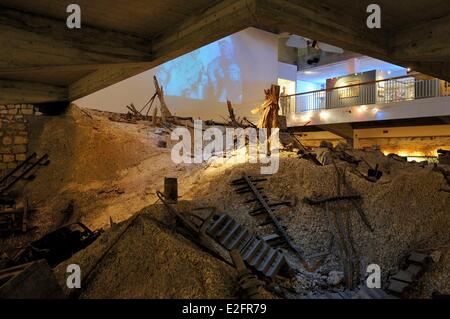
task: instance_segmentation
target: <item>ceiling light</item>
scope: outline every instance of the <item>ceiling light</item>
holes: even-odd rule
[[[309,122],[311,120],[311,116],[310,114],[306,114],[301,116],[301,121],[305,122]]]
[[[325,120],[329,118],[329,113],[326,111],[322,111],[320,114],[320,118],[323,120]]]

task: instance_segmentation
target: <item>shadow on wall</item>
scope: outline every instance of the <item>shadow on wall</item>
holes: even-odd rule
[[[42,113],[43,114],[52,116],[53,115],[61,115],[66,113],[69,107],[70,103],[66,102],[51,102],[53,103],[48,103],[36,104],[35,106],[36,110]]]

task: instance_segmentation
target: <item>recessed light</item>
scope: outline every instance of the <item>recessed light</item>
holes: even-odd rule
[[[304,114],[306,115],[302,115],[301,118],[302,121],[307,122],[311,120],[311,115],[309,114]]]
[[[326,111],[322,111],[320,114],[320,118],[324,120],[328,119],[329,117],[329,113]]]

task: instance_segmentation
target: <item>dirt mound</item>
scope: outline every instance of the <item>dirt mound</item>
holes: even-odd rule
[[[115,226],[109,230],[90,246],[59,266],[55,270],[62,286],[65,286],[67,265],[75,263],[81,267],[82,272],[92,272],[91,280],[83,281],[81,298],[232,298],[236,295],[238,287],[235,270],[226,264],[214,258],[200,250],[182,236],[172,232],[171,227],[167,226],[168,216],[163,205],[154,205],[145,209],[134,219]],[[100,256],[112,245],[105,258],[98,263]],[[118,241],[118,236],[129,225]]]
[[[133,213],[154,202],[156,189],[160,189],[165,174],[181,172],[170,160],[170,151],[156,147],[154,128],[150,128],[148,123],[142,122],[134,125],[109,121],[107,117],[88,110],[82,110],[72,104],[66,114],[57,117],[37,116],[30,125],[32,129],[31,149],[39,154],[48,153],[51,161],[50,165],[39,170],[35,180],[25,185],[25,193],[29,199],[39,210],[39,217],[48,216],[47,222],[41,218],[37,224],[50,224],[60,219],[57,213],[64,209],[70,201],[74,200],[74,219],[79,219],[94,229],[107,226],[110,216],[117,222],[130,217]]]
[[[359,216],[349,203],[330,204],[330,209],[350,212],[353,235],[356,249],[360,257],[363,277],[367,265],[374,263],[381,266],[383,278],[396,271],[402,256],[414,250],[450,244],[450,197],[448,193],[438,191],[446,185],[441,174],[433,170],[431,165],[423,168],[417,164],[404,163],[389,158],[378,152],[356,151],[354,156],[363,156],[373,167],[377,162],[384,174],[379,182],[372,183],[354,174],[347,170],[346,177],[352,188],[362,196],[362,207],[375,230],[372,234],[364,225]],[[335,183],[336,174],[333,165],[321,167],[285,152],[281,159],[278,173],[268,177],[268,181],[264,183],[265,191],[274,202],[293,198],[296,203],[295,207],[279,209],[277,214],[296,244],[304,250],[307,256],[327,251],[331,239],[329,222],[324,207],[311,206],[303,202],[303,198],[317,195],[332,196],[336,194]],[[252,206],[242,204],[245,197],[234,194],[230,182],[240,177],[244,171],[252,175],[259,175],[259,165],[251,164],[213,164],[192,177],[192,187],[184,198],[198,201],[205,205],[216,205],[261,235],[269,231],[264,227],[259,227],[256,219],[247,215]],[[323,274],[340,267],[336,248],[321,270]],[[361,163],[358,169],[367,174],[368,165]],[[342,162],[337,165],[342,167],[347,164]]]
[[[434,293],[446,294],[449,295],[450,293],[450,246],[445,247],[441,247],[433,251],[432,255],[436,256],[434,263],[432,266],[431,271],[425,273],[421,279],[413,297],[418,298],[429,298]]]
[[[170,150],[157,147],[158,136],[148,122],[140,122],[133,124],[111,122],[108,117],[99,112],[81,109],[72,104],[64,115],[52,116],[43,115],[30,118],[30,153],[35,152],[40,156],[47,152],[50,159],[50,165],[38,169],[35,180],[17,184],[14,192],[29,199],[30,206],[38,210],[30,216],[30,224],[38,228],[24,235],[10,236],[0,239],[0,249],[10,254],[14,253],[13,248],[18,247],[38,238],[67,221],[80,221],[93,229],[108,227],[110,217],[116,222],[126,220],[136,212],[154,202],[156,190],[162,190],[165,176],[178,177],[188,173],[196,167],[189,168],[182,165],[175,165],[170,159]],[[67,217],[63,212],[73,202],[73,213]]]
[[[1,240],[0,245],[5,250],[38,238],[68,218],[61,213],[72,201],[74,208],[71,220],[80,220],[93,229],[108,227],[111,216],[115,223],[125,220],[156,201],[155,190],[162,190],[164,177],[178,177],[180,199],[190,201],[199,207],[216,207],[260,235],[274,232],[270,228],[257,226],[261,222],[248,215],[252,207],[244,204],[244,196],[235,194],[230,182],[246,172],[251,175],[260,175],[260,164],[235,164],[231,159],[222,164],[213,159],[204,164],[175,165],[170,158],[170,149],[157,148],[158,134],[148,123],[129,124],[113,122],[99,112],[78,109],[73,105],[66,114],[56,117],[41,116],[32,119],[30,149],[40,154],[49,153],[51,164],[39,170],[36,179],[26,184],[24,193],[38,210],[32,217],[31,224],[39,226],[37,230],[24,236],[16,236]],[[362,157],[372,165],[379,164],[384,174],[379,182],[372,183],[346,170],[346,179],[354,190],[362,196],[362,207],[375,231],[370,233],[349,203],[330,204],[330,210],[337,210],[350,215],[355,247],[360,258],[363,277],[367,265],[375,263],[381,266],[383,278],[396,271],[402,257],[413,250],[425,250],[450,244],[450,195],[438,190],[446,187],[442,174],[434,171],[432,167],[402,162],[386,157],[380,152],[354,151],[355,157]],[[236,294],[231,269],[199,250],[185,239],[165,227],[160,208],[149,208],[134,221],[124,237],[107,256],[82,297],[106,297],[201,298],[208,297],[227,298]],[[332,165],[321,167],[288,152],[281,152],[279,171],[264,182],[265,192],[272,201],[292,200],[295,205],[277,210],[276,214],[295,243],[309,256],[328,251],[331,238],[328,218],[323,207],[309,205],[303,202],[303,198],[317,195],[332,196],[336,194],[336,174]],[[99,258],[104,248],[127,223],[114,227],[87,249],[69,260],[87,268]],[[334,249],[314,278],[326,279],[325,274],[342,268],[335,244]],[[297,290],[302,294],[321,287],[317,282],[298,275]],[[368,166],[362,162],[357,169],[367,174]],[[448,279],[443,287],[442,293],[449,293]],[[65,275],[64,263],[57,268],[60,274]],[[291,261],[296,262],[295,255],[288,254]],[[348,164],[341,162],[337,165],[342,168]],[[446,279],[448,275],[434,275]]]

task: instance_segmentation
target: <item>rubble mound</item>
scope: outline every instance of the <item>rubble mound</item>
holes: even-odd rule
[[[155,134],[158,128],[150,127],[149,121],[139,121],[135,124],[120,123],[109,120],[108,115],[98,111],[82,109],[72,104],[64,113],[57,116],[40,115],[30,118],[30,130],[29,153],[36,152],[38,156],[48,153],[50,161],[49,165],[40,167],[37,171],[35,179],[17,183],[14,190],[18,195],[18,202],[27,199],[30,207],[37,210],[29,214],[30,227],[35,227],[32,231],[16,236],[0,237],[0,253],[14,254],[17,248],[39,238],[65,223],[79,221],[93,230],[108,227],[111,217],[116,223],[130,218],[134,213],[156,201],[156,190],[162,190],[165,176],[181,177],[196,167],[189,168],[174,164],[170,159],[170,149],[157,147],[159,135]]]
[[[428,298],[437,293],[450,295],[450,291],[450,246],[446,247],[436,247],[431,255],[433,258],[433,263],[430,271],[425,273],[421,280],[417,289],[412,297],[419,298]]]
[[[375,184],[347,170],[345,176],[352,189],[363,198],[361,206],[375,231],[370,232],[364,224],[358,214],[349,202],[330,203],[329,209],[349,213],[354,243],[361,263],[361,278],[365,277],[365,271],[370,264],[377,264],[381,266],[383,281],[397,271],[401,259],[411,251],[432,249],[437,246],[450,245],[450,195],[439,190],[447,186],[442,174],[429,165],[402,162],[385,156],[379,151],[352,151],[356,158],[363,156],[372,166],[379,163],[379,169],[384,173],[382,178]],[[294,201],[295,205],[277,210],[277,215],[296,244],[304,250],[306,256],[327,252],[331,236],[329,221],[324,206],[310,206],[302,200],[307,197],[336,195],[336,174],[333,165],[319,166],[305,159],[299,159],[294,153],[282,153],[279,171],[262,184],[264,191],[273,202],[288,200]],[[195,200],[206,206],[216,206],[259,234],[264,235],[267,231],[266,227],[258,227],[259,222],[248,214],[254,206],[243,204],[246,197],[235,193],[231,185],[232,181],[241,177],[244,172],[257,177],[260,173],[260,164],[235,164],[231,163],[219,164],[212,161],[207,168],[192,177],[192,187],[183,198]],[[334,270],[342,270],[336,245],[317,274],[319,279],[326,282],[326,274]],[[367,174],[368,166],[362,162],[358,166],[359,171]],[[317,288],[313,282],[304,290]],[[447,281],[445,291],[450,292],[450,282]],[[344,167],[348,163],[338,162],[338,167]]]
[[[155,201],[155,191],[161,189],[165,175],[175,171],[175,176],[179,171],[170,159],[170,150],[157,147],[156,137],[148,122],[143,121],[136,124],[117,123],[109,120],[107,116],[95,111],[81,109],[73,104],[64,115],[56,116],[36,116],[30,124],[32,140],[30,145],[31,151],[41,154],[49,153],[50,163],[47,167],[42,167],[37,173],[36,179],[24,185],[24,192],[31,204],[38,209],[36,224],[42,226],[52,224],[61,219],[60,213],[72,200],[75,214],[74,219],[78,219],[94,230],[108,225],[110,216],[117,222],[129,218],[133,213]]]
[[[38,209],[31,217],[31,224],[38,227],[34,232],[1,240],[2,252],[38,238],[68,219],[80,221],[92,229],[109,228],[110,218],[116,223],[126,221],[106,230],[105,234],[87,248],[56,268],[62,281],[69,262],[79,264],[85,273],[102,255],[104,250],[126,226],[130,224],[124,235],[96,267],[91,280],[83,290],[82,298],[230,298],[236,295],[236,282],[232,268],[205,253],[186,239],[166,226],[168,213],[158,205],[146,207],[157,200],[155,192],[163,189],[164,177],[178,177],[180,199],[195,203],[195,207],[215,207],[258,235],[268,235],[274,232],[247,213],[254,208],[251,204],[243,204],[247,197],[235,193],[231,182],[246,173],[253,176],[260,175],[260,164],[237,164],[231,159],[221,163],[214,158],[204,164],[176,165],[171,161],[169,148],[159,148],[157,130],[147,122],[127,123],[113,122],[104,114],[71,106],[65,114],[57,117],[37,116],[30,125],[31,130],[30,150],[39,154],[48,153],[51,161],[49,166],[40,168],[35,179],[22,186],[31,206]],[[366,266],[374,263],[380,265],[384,283],[390,275],[396,272],[403,257],[413,251],[426,251],[450,246],[450,194],[439,190],[448,188],[442,173],[434,169],[432,165],[405,162],[385,156],[380,151],[350,151],[355,158],[365,158],[356,168],[365,175],[369,167],[365,161],[373,167],[378,163],[383,175],[375,184],[345,169],[345,178],[355,193],[361,195],[361,206],[374,230],[370,232],[349,202],[330,203],[329,210],[349,214],[354,244],[361,266],[361,278],[364,278]],[[278,173],[265,177],[269,180],[263,183],[265,193],[271,202],[292,201],[291,207],[280,206],[275,213],[291,238],[304,252],[307,258],[331,250],[320,268],[315,273],[305,276],[294,254],[288,254],[288,258],[300,271],[293,286],[299,295],[318,290],[338,289],[342,280],[335,275],[343,270],[336,244],[330,245],[331,237],[329,216],[323,206],[313,206],[303,201],[305,197],[336,196],[336,173],[333,165],[319,166],[291,152],[281,152]],[[439,289],[439,293],[449,293],[448,267],[442,266],[442,260],[448,261],[448,251],[434,271],[425,277],[424,296],[429,296],[433,289]],[[65,216],[69,204],[73,207],[71,216]],[[337,166],[343,168],[348,163],[338,160]],[[443,281],[438,286],[431,278]],[[146,208],[133,220],[134,214]]]
[[[64,288],[67,276],[66,269],[68,264],[77,264],[81,267],[82,273],[91,273],[91,280],[83,281],[81,298],[235,298],[237,291],[237,282],[235,270],[230,266],[204,252],[182,236],[174,232],[166,223],[170,223],[167,213],[163,205],[153,205],[139,212],[136,217],[112,227],[90,246],[55,268],[56,274]],[[100,259],[106,250],[105,258]]]

